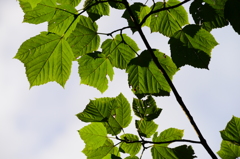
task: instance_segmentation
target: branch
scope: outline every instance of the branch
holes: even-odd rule
[[[203,136],[194,120],[184,103],[181,97],[173,84],[171,80],[168,76],[166,72],[159,62],[145,36],[141,28],[141,25],[137,23],[137,20],[130,8],[128,4],[127,0],[123,0],[125,6],[131,17],[132,17],[136,27],[144,43],[151,55],[154,62],[158,68],[162,71],[163,75],[171,88],[176,98],[176,99],[185,113],[189,119],[190,122],[197,134],[201,142],[201,143],[209,154],[213,159],[217,159],[217,157],[213,152],[207,143]],[[170,9],[174,7],[177,7],[190,0],[185,0],[186,1],[179,3],[178,5],[172,6],[171,8],[167,8]],[[154,11],[152,12],[154,13],[160,11],[158,10]],[[166,8],[165,9],[166,11]]]

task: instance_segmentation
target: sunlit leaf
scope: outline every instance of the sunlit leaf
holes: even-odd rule
[[[103,146],[107,139],[107,133],[106,129],[103,125],[102,123],[92,123],[88,125],[79,130],[79,132],[81,139],[85,142],[87,150],[88,149],[95,149],[100,147]]]
[[[141,3],[134,3],[134,4],[130,6],[130,10],[131,9],[134,16],[137,20],[138,25],[143,19],[151,10],[149,7]],[[133,28],[130,29],[134,32],[133,33],[137,31],[137,30],[134,23],[133,17],[131,17],[131,16],[127,10],[125,10],[124,14],[121,16],[124,18],[128,21],[129,26]],[[151,18],[149,17],[142,26],[150,26]]]
[[[82,121],[85,122],[106,122],[110,116],[111,114],[112,109],[115,109],[114,103],[114,99],[112,98],[98,98],[100,99],[91,100],[84,110],[84,111],[78,114],[77,113],[77,117]]]
[[[67,4],[72,6],[75,7],[82,1],[80,0],[57,0],[58,3],[63,4]]]
[[[108,39],[104,41],[101,47],[103,51],[102,53],[109,58],[113,66],[121,69],[125,69],[130,61],[132,59],[135,57],[136,53],[139,49],[137,45],[134,40],[133,40],[125,34],[119,35],[119,34],[113,39]]]
[[[31,6],[31,8],[35,8],[37,5],[37,4],[41,2],[43,0],[20,0],[20,1],[29,3]]]
[[[223,140],[221,144],[221,149],[216,153],[223,159],[235,159],[239,157],[240,157],[240,146],[239,144],[235,144],[229,141]]]
[[[169,42],[171,50],[171,55],[173,60],[175,64],[179,67],[183,66],[187,64],[198,68],[208,68],[209,60],[210,62],[211,53],[212,49],[218,44],[212,35],[207,31],[196,25],[188,25],[181,30],[177,32],[170,38]]]
[[[137,129],[140,135],[144,137],[149,138],[155,133],[158,127],[158,125],[153,121],[140,120],[136,120],[135,123]]]
[[[180,6],[173,9],[165,10],[151,15],[151,22],[150,27],[152,32],[159,32],[166,36],[170,37],[177,31],[181,29],[181,27],[189,23],[188,20],[188,15],[186,11],[183,6]],[[170,0],[165,3],[163,2],[158,2],[153,5],[152,8],[154,7],[154,11],[161,9],[165,7],[170,7],[176,5],[180,3],[178,0]]]
[[[143,119],[147,121],[150,121],[156,119],[160,114],[162,110],[161,108],[158,108],[155,101],[152,97],[153,96],[148,96],[146,100],[136,99],[134,97],[133,102],[133,110],[136,116],[141,117],[139,118]]]
[[[224,13],[225,11],[225,16],[229,21],[235,31],[239,34],[240,34],[240,23],[239,19],[240,15],[240,1],[238,0],[227,0],[226,5],[225,3],[225,8]]]
[[[128,79],[129,85],[137,96],[143,96],[151,94],[157,96],[164,96],[169,95],[169,93],[171,89],[161,71],[160,71],[152,60],[149,51],[144,50],[138,57],[137,57],[131,60],[127,67],[126,71],[128,74]],[[163,53],[162,53],[157,50],[153,50],[155,55],[157,56],[158,60],[160,63],[164,68],[171,80],[176,71],[178,70],[176,66],[168,56]]]
[[[97,34],[97,30],[98,28],[97,24],[90,19],[90,18],[83,16],[80,15],[79,17],[80,19],[76,27],[76,28],[68,38],[67,40],[73,50],[73,51],[75,58],[79,58],[78,57],[97,50],[100,44],[100,38]]]
[[[228,21],[227,20],[224,16],[224,6],[220,6],[217,8],[213,8],[210,4],[206,3],[203,3],[203,0],[196,0],[192,2],[190,8],[190,13],[191,13],[196,24],[200,25],[205,29],[209,31],[210,31],[215,28],[220,28],[228,25]]]
[[[14,57],[23,62],[26,68],[26,72],[28,79],[30,83],[30,87],[38,85],[44,84],[51,81],[55,81],[64,87],[65,84],[70,75],[73,56],[72,51],[67,41],[63,38],[55,34],[53,34],[44,32],[31,38],[23,43],[19,49],[17,55]]]
[[[101,54],[97,52],[94,53],[90,53],[81,57],[79,60],[79,73],[81,80],[81,84],[84,84],[95,87],[96,88],[101,92],[103,93],[108,87],[108,82],[107,75],[111,81],[113,78],[114,73],[113,68],[110,61],[107,57],[101,57]]]
[[[141,148],[141,143],[139,142],[135,142],[133,141],[138,141],[138,139],[139,141],[138,136],[131,134],[123,134],[125,135],[121,135],[121,139],[124,140],[126,140],[131,143],[121,142],[120,147],[124,152],[130,154],[132,156],[136,155],[139,152]]]

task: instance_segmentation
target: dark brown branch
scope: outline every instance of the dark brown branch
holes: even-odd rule
[[[159,62],[145,36],[141,28],[141,25],[137,23],[137,20],[129,6],[127,0],[123,0],[125,6],[131,17],[132,17],[136,27],[144,43],[151,55],[153,60],[156,65],[162,72],[165,78],[172,90],[176,98],[176,99],[187,116],[190,122],[197,134],[199,138],[201,143],[209,154],[213,159],[217,159],[217,157],[211,149],[207,143],[198,127],[190,113],[184,103],[181,97],[173,84],[171,80],[164,69]],[[190,0],[185,0],[177,5],[171,7],[171,8],[167,8],[169,9],[174,8],[172,7],[177,7]],[[161,11],[159,10],[155,10],[157,11],[153,11],[153,13]]]

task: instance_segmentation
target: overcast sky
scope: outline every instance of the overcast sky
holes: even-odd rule
[[[127,76],[124,71],[116,69],[114,79],[109,85],[109,89],[103,94],[94,88],[83,85],[79,85],[80,81],[77,71],[77,63],[73,62],[72,73],[64,89],[59,85],[55,83],[50,83],[29,89],[29,84],[25,74],[25,68],[21,62],[13,58],[21,44],[26,40],[40,33],[47,30],[47,24],[37,25],[22,23],[23,18],[23,14],[17,1],[11,0],[6,1],[0,0],[0,30],[1,34],[0,39],[0,158],[5,159],[74,159],[85,158],[81,151],[85,147],[76,130],[82,128],[85,124],[78,120],[75,115],[83,110],[90,99],[105,97],[116,97],[121,91],[131,103],[133,95],[128,87],[127,80]],[[219,45],[213,49],[211,62],[209,66],[210,70],[197,69],[187,66],[182,67],[180,71],[175,75],[173,81],[175,85],[186,104],[207,141],[212,148],[214,152],[219,151],[221,140],[219,131],[225,128],[227,122],[231,119],[233,115],[240,117],[240,96],[239,92],[240,86],[240,66],[239,62],[240,56],[240,36],[232,30],[231,26],[212,31]],[[184,139],[198,140],[197,136],[187,120],[187,118],[174,98],[173,93],[170,97],[165,97],[155,98],[159,107],[164,108],[160,118],[156,121],[159,125],[159,131],[172,127],[186,130],[185,131]],[[161,51],[169,55],[168,38],[162,36],[156,33],[150,35],[149,28],[144,28],[152,47],[157,48]],[[99,32],[110,32],[109,29],[114,30],[126,25],[125,19],[116,21],[116,17],[111,18],[105,17],[98,22],[99,28]],[[193,145],[197,156],[201,159],[205,159],[210,158],[201,145]],[[139,46],[143,51],[145,48],[136,32],[133,37],[138,43]],[[115,11],[111,13],[120,19],[122,13]],[[137,134],[134,128],[130,128],[125,132]],[[148,151],[143,158],[149,158],[150,153]],[[105,39],[109,37],[101,37],[101,42]]]

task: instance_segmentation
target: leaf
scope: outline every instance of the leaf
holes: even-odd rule
[[[113,0],[109,0],[108,2],[111,7],[117,9],[121,10],[126,8],[124,4],[122,3],[117,2]],[[118,1],[122,2],[122,0],[118,0]]]
[[[158,125],[153,121],[139,120],[135,120],[135,124],[138,131],[140,135],[144,137],[149,138],[155,133],[158,127]]]
[[[223,140],[221,144],[221,148],[217,153],[221,158],[226,159],[235,159],[239,157],[240,157],[240,146],[236,144],[234,144],[231,142],[224,140]]]
[[[28,2],[31,6],[31,8],[35,8],[36,7],[38,3],[39,3],[43,0],[20,0],[23,2]]]
[[[106,122],[110,116],[111,114],[112,109],[115,109],[114,103],[114,99],[112,98],[98,98],[100,99],[91,100],[84,110],[84,111],[78,114],[77,113],[77,117],[82,121],[85,122]]]
[[[87,156],[87,159],[101,159],[107,157],[107,155],[111,155],[112,151],[114,151],[114,147],[115,148],[113,143],[112,140],[111,140],[107,138],[104,144],[101,146],[95,149],[94,149],[91,147],[86,146],[82,152]]]
[[[78,6],[78,4],[82,1],[80,0],[57,0],[57,2],[63,5],[63,4],[67,4],[73,6],[74,7]]]
[[[154,145],[151,149],[151,152],[153,159],[178,159],[176,155],[175,155],[173,150],[170,148],[162,146],[158,146]]]
[[[187,64],[188,64],[194,67],[201,68],[208,68],[209,60],[210,62],[211,53],[212,49],[218,44],[212,35],[207,31],[196,25],[187,25],[181,30],[175,33],[170,39],[168,43],[170,44],[171,54],[173,60],[175,64],[179,67],[183,66]]]
[[[172,8],[174,9],[164,10],[159,12],[151,15],[151,25],[150,23],[151,32],[159,32],[166,36],[170,37],[174,35],[175,32],[181,29],[181,27],[189,23],[188,20],[188,15],[186,11],[183,6],[178,6],[180,7]],[[165,2],[165,7],[170,7],[176,5],[180,3],[178,0],[169,0],[166,4]],[[156,4],[151,7],[154,7],[153,11],[155,11],[159,9],[163,9],[164,7],[164,2],[159,2],[155,3]]]
[[[125,142],[121,142],[120,147],[124,152],[130,154],[132,156],[134,156],[140,151],[141,147],[141,143],[139,142],[135,142],[133,141],[138,141],[138,139],[139,141],[138,136],[131,134],[123,134],[122,136],[121,134],[121,138],[122,140],[126,140],[129,142],[127,143]]]
[[[53,4],[44,2],[40,3],[33,9],[32,9],[30,4],[27,2],[20,1],[20,5],[24,12],[25,13],[23,22],[25,22],[33,24],[38,24],[51,20],[55,13],[56,9],[56,4]]]
[[[97,30],[98,28],[97,24],[90,19],[90,18],[80,15],[79,18],[80,18],[79,22],[76,27],[76,28],[68,38],[67,40],[73,50],[73,51],[75,58],[79,58],[78,57],[97,50],[100,44],[100,38],[97,34]]]
[[[193,159],[198,157],[194,156],[194,153],[195,155],[193,148],[192,150],[192,146],[182,145],[174,148],[173,149],[174,153],[177,157],[179,159]]]
[[[124,159],[140,159],[136,156],[129,156]]]
[[[79,62],[79,73],[81,80],[81,84],[84,84],[95,87],[96,88],[102,93],[108,88],[108,80],[106,76],[107,76],[107,74],[111,81],[113,78],[114,72],[111,63],[107,57],[101,57],[101,54],[98,52],[94,52],[96,53],[90,53],[81,57],[78,62]]]
[[[137,45],[134,40],[133,40],[125,34],[120,35],[119,33],[114,39],[108,39],[103,42],[101,47],[103,51],[102,53],[107,57],[109,57],[109,59],[114,67],[120,68],[121,69],[125,69],[130,61],[130,60],[134,58],[136,53],[139,49]]]
[[[131,60],[127,67],[126,71],[128,74],[128,82],[134,92],[139,98],[143,96],[153,94],[151,95],[160,96],[164,96],[169,95],[170,89],[171,91],[170,87],[165,79],[165,78],[161,72],[152,60],[150,54],[147,50],[146,50],[141,53],[141,55]],[[171,79],[178,69],[177,69],[175,65],[169,57],[163,53],[162,53],[157,50],[153,50],[155,55],[157,56],[159,62],[164,68],[167,73]]]
[[[210,31],[215,28],[220,28],[228,25],[228,21],[227,20],[224,16],[224,6],[219,6],[219,8],[213,8],[210,4],[206,3],[203,3],[203,0],[196,0],[192,2],[190,8],[190,12],[196,24],[200,25],[201,26],[208,31]]]
[[[240,34],[240,22],[238,17],[240,16],[240,9],[239,11],[240,5],[240,1],[238,0],[227,0],[226,5],[225,3],[225,8],[224,13],[225,11],[225,16],[229,21],[235,31],[239,34]]]
[[[82,140],[83,140],[86,145],[86,148],[89,149],[95,149],[100,147],[103,146],[107,139],[107,133],[106,129],[103,125],[102,123],[92,123],[84,127],[78,131]]]
[[[70,75],[73,56],[72,50],[69,45],[65,39],[55,34],[53,34],[44,32],[31,38],[23,43],[19,49],[15,57],[16,58],[23,62],[26,68],[26,72],[28,79],[30,83],[30,87],[38,85],[44,84],[51,81],[55,81],[64,87],[65,84]]]
[[[161,108],[158,108],[155,101],[152,97],[153,96],[147,96],[147,98],[146,100],[136,99],[134,97],[133,102],[133,110],[136,116],[141,117],[139,118],[143,119],[147,121],[150,121],[156,119],[160,114],[162,110]]]
[[[107,129],[108,134],[116,135],[120,133],[123,128],[127,127],[130,123],[132,119],[130,105],[125,97],[121,94],[119,94],[115,99],[115,105],[116,105],[115,109],[112,109],[111,115],[108,121],[108,123],[104,123],[104,124]]]
[[[90,18],[94,21],[95,21],[101,17],[101,16],[105,15],[109,15],[110,11],[110,8],[108,3],[106,2],[100,2],[104,0],[86,0],[84,5],[84,9],[88,11],[87,12]]]
[[[134,16],[137,20],[138,25],[143,19],[151,10],[149,7],[141,3],[135,3],[131,5],[130,8]],[[122,16],[124,18],[128,21],[129,26],[130,26],[133,33],[137,31],[136,27],[135,29],[135,24],[133,18],[129,13],[129,11],[125,10],[125,11]],[[149,17],[144,23],[142,26],[142,27],[145,26],[150,26],[151,19]]]
[[[48,30],[50,32],[56,33],[57,34],[66,38],[69,36],[76,27],[76,26],[80,19],[76,13],[77,13],[77,11],[74,7],[66,5],[62,6],[58,6],[58,8],[55,13],[55,14],[51,20],[49,21]]]
[[[233,116],[231,120],[228,123],[225,129],[225,130],[220,131],[222,139],[225,140],[235,143],[239,145],[240,145],[240,118],[238,118],[234,116]]]
[[[162,142],[169,141],[178,140],[182,139],[183,135],[183,132],[185,131],[174,128],[171,128],[167,129],[162,132],[161,132],[159,136],[158,137],[156,132],[153,137],[153,142]],[[161,146],[167,146],[171,143],[165,143],[163,144],[155,144],[156,146],[160,145]]]

